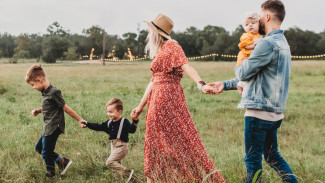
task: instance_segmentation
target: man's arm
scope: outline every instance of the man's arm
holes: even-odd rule
[[[260,41],[259,41],[251,55],[242,65],[243,66],[237,66],[236,64],[235,70],[235,74],[238,80],[243,81],[248,81],[257,74],[260,70],[271,62],[273,55],[273,51],[274,45],[270,42],[264,39]]]
[[[233,79],[221,82],[223,83],[223,84],[224,89],[222,90],[235,90],[238,88],[236,87],[239,81],[237,78],[233,78]]]

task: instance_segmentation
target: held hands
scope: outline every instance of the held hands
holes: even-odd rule
[[[139,117],[143,110],[143,108],[142,108],[139,106],[134,109],[132,111],[130,115],[131,115],[131,119],[134,120],[138,120]]]
[[[221,82],[217,81],[219,82],[210,83],[202,87],[202,90],[204,93],[214,95],[214,94],[218,95],[223,92],[224,88],[223,82]]]
[[[86,126],[88,122],[83,119],[79,120],[78,122],[80,126],[80,127],[85,128],[87,128],[87,126]]]
[[[212,85],[207,84],[207,85],[202,86],[201,90],[203,93],[212,95],[216,93],[213,92],[216,91],[216,87]]]
[[[34,116],[36,116],[40,113],[42,112],[38,109],[35,110],[32,110],[31,114]]]

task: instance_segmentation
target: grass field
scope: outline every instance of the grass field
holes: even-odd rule
[[[300,181],[308,183],[317,182],[325,182],[325,99],[325,61],[320,61],[293,62],[289,95],[284,121],[278,133],[280,152],[288,162]],[[24,79],[27,69],[34,63],[23,63],[21,64],[0,64],[0,182],[45,182],[45,166],[40,155],[35,152],[34,146],[42,131],[42,116],[32,117],[30,111],[41,106],[41,94],[25,83]],[[50,65],[42,64],[51,83],[62,90],[66,103],[85,119],[94,122],[102,122],[107,118],[104,105],[112,97],[121,98],[124,102],[124,117],[129,118],[130,111],[137,106],[150,79],[150,62],[129,62],[125,63],[109,63],[105,65],[62,63]],[[182,83],[188,106],[207,150],[215,165],[221,170],[222,174],[228,182],[244,182],[245,176],[243,128],[244,111],[236,108],[240,98],[236,91],[227,91],[218,96],[205,95],[197,91],[195,83],[185,76]],[[54,181],[61,182],[120,182],[113,177],[112,172],[103,166],[109,154],[110,147],[107,134],[80,128],[77,122],[66,114],[66,133],[60,136],[56,148],[56,152],[71,159],[73,164],[64,177]],[[140,119],[140,126],[135,134],[130,135],[129,153],[122,163],[128,167],[134,169],[138,182],[145,182],[143,170],[143,146],[145,130],[145,110]],[[192,66],[197,70],[202,78],[208,82],[230,79],[234,77],[234,62],[191,62]],[[276,173],[263,162],[263,182],[269,182],[277,178]]]

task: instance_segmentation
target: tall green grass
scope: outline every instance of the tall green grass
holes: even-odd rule
[[[325,84],[325,62],[310,61],[312,62],[293,62],[289,95],[284,121],[278,133],[280,153],[287,160],[294,172],[299,178],[301,182],[310,182],[325,181],[325,132],[324,123],[325,115],[324,110]],[[32,117],[30,111],[41,106],[41,94],[25,83],[24,79],[27,70],[34,63],[12,64],[0,64],[0,182],[45,182],[45,166],[40,155],[35,152],[34,146],[42,131],[42,116]],[[123,117],[129,118],[132,109],[137,106],[151,77],[150,70],[150,62],[129,62],[127,63],[110,63],[105,66],[99,65],[79,65],[71,63],[61,64],[42,64],[50,82],[62,91],[66,103],[86,120],[93,122],[102,122],[107,118],[104,106],[109,98],[116,97],[121,98],[124,103]],[[236,91],[227,91],[218,96],[204,95],[197,91],[195,83],[185,76],[181,83],[186,97],[187,103],[202,139],[212,160],[228,182],[244,182],[245,178],[243,127],[244,111],[236,108],[240,98]],[[110,147],[107,134],[80,128],[77,122],[66,114],[66,133],[60,136],[56,148],[56,152],[71,159],[73,163],[65,177],[55,180],[61,182],[119,182],[105,166],[105,162],[109,155]],[[138,182],[145,182],[145,177],[143,171],[143,156],[145,127],[145,110],[140,119],[140,125],[136,133],[130,135],[129,153],[122,163],[127,167],[134,169]],[[192,65],[206,82],[229,79],[234,77],[234,63],[224,62],[191,62]],[[262,182],[280,182],[276,173],[263,162]]]

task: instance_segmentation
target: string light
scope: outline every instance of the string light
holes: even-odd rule
[[[145,55],[144,57],[130,60],[128,59],[105,59],[105,61],[124,62],[140,61],[144,60],[148,60],[149,58],[149,57]],[[298,56],[292,55],[291,58],[296,59],[306,59],[320,58],[325,57],[325,54],[321,54],[323,55],[318,55],[302,56]],[[204,55],[192,57],[187,57],[188,60],[195,60],[199,59],[215,57],[215,56],[219,56],[219,54],[213,53],[211,54]],[[221,54],[220,57],[223,58],[237,58],[237,55],[235,55]],[[81,57],[84,58],[89,58],[88,54]],[[94,55],[93,57],[95,58],[99,58],[98,56]]]

